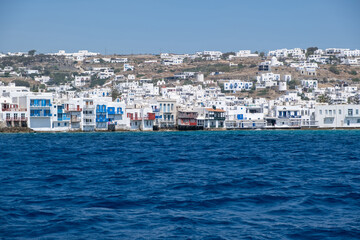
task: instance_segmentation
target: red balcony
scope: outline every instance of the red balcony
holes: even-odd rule
[[[136,113],[135,116],[131,113],[127,113],[129,114],[127,115],[130,119],[131,120],[139,121],[144,120],[155,120],[155,113],[149,113],[143,117],[138,117],[138,116]]]
[[[155,113],[149,113],[148,112],[147,117],[146,117],[143,119],[150,120],[155,120]]]
[[[197,126],[197,122],[196,119],[185,120],[181,119],[180,121],[180,125],[185,126]]]

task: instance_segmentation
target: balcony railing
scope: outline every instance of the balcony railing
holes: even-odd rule
[[[53,115],[51,114],[30,114],[30,117],[50,117]]]
[[[4,112],[9,112],[7,111],[11,112],[9,111],[14,112],[25,112],[28,110],[25,108],[2,108],[3,113]]]
[[[60,118],[56,119],[59,121],[70,121],[70,117],[62,117]]]
[[[220,117],[216,116],[212,118],[215,120],[217,120],[224,121],[225,119],[225,117]],[[210,117],[211,119],[211,116]]]
[[[50,104],[30,104],[30,107],[50,107],[53,105],[49,103]]]
[[[106,122],[109,120],[105,118],[98,118],[97,117],[96,122]]]
[[[86,109],[94,109],[95,107],[95,105],[84,105],[83,108]]]
[[[91,125],[95,125],[95,122],[83,122],[83,125],[90,126]]]
[[[280,116],[277,118],[281,119],[294,118],[294,119],[301,118],[301,116],[299,115],[290,115],[288,116]]]
[[[66,111],[64,112],[78,112],[82,111],[82,108],[69,108],[64,110]]]
[[[77,117],[72,117],[71,120],[71,122],[81,122],[81,119]]]
[[[181,122],[181,124],[179,125],[184,126],[197,126],[197,122]]]
[[[17,118],[13,117],[11,118],[6,118],[6,121],[27,121],[27,117],[15,117]]]
[[[192,118],[193,119],[197,118],[197,114],[193,113],[185,114],[187,113],[179,113],[178,116],[178,118]]]

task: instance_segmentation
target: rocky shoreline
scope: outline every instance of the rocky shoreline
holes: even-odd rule
[[[4,127],[0,128],[0,133],[31,133],[35,131],[31,129],[26,127]]]

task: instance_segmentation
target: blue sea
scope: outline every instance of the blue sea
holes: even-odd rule
[[[299,131],[292,131],[150,132],[0,134],[0,239],[360,239],[360,131],[353,130],[319,131]]]

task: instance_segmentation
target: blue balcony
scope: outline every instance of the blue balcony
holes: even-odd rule
[[[57,120],[60,121],[70,121],[70,117],[58,117]]]
[[[114,115],[115,113],[115,108],[113,107],[109,107],[107,112],[109,113],[107,114],[111,114]]]
[[[30,113],[30,117],[51,117],[52,115],[53,114],[48,114],[34,113]]]
[[[52,106],[52,105],[49,99],[34,99],[30,100],[30,106],[33,107],[48,107]]]
[[[96,122],[107,122],[108,121],[107,118],[96,118]]]
[[[124,114],[124,113],[121,107],[118,107],[116,113],[117,114]]]
[[[96,110],[97,113],[106,113],[106,105],[97,105]]]
[[[154,109],[153,111],[154,113],[159,112],[160,112],[160,109]]]

